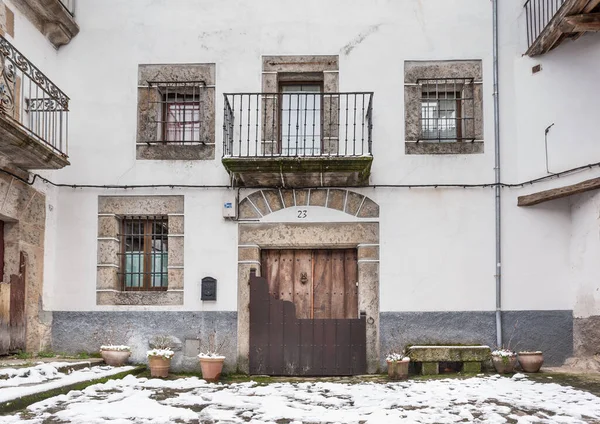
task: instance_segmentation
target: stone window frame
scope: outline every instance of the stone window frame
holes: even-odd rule
[[[339,55],[270,55],[262,57],[262,94],[278,93],[281,83],[322,83],[322,93],[339,93]],[[273,103],[278,101],[278,96],[265,96],[262,101],[265,113],[265,129],[262,134],[262,155],[270,155],[278,151],[279,139],[278,111],[276,115],[272,113],[279,110]],[[338,142],[337,125],[322,127],[323,153],[338,152]],[[335,121],[336,117],[327,114],[337,112],[337,105],[333,103],[329,107],[329,102],[336,102],[331,98],[324,98],[322,108],[323,113],[322,122]]]
[[[183,305],[184,295],[184,196],[166,196],[98,196],[98,234],[97,239],[98,245],[97,264],[96,305]],[[121,218],[128,216],[166,216],[168,220],[169,242],[168,269],[168,286],[166,291],[124,291],[119,276],[119,272],[122,262],[119,254],[121,250],[121,242],[119,237]]]
[[[215,100],[216,66],[213,62],[202,64],[138,64],[137,130],[136,135],[136,160],[215,160],[215,115],[216,111]],[[164,142],[159,139],[159,130],[157,124],[150,118],[158,115],[159,102],[152,102],[154,96],[158,96],[158,89],[150,87],[149,81],[156,84],[165,83],[173,84],[177,82],[186,83],[194,82],[203,84],[199,97],[201,119],[203,123],[200,127],[200,143],[179,144]]]
[[[405,117],[405,154],[473,154],[484,153],[483,126],[483,97],[482,60],[453,60],[449,61],[404,61],[404,95]],[[421,86],[418,81],[425,79],[473,79],[473,95],[474,141],[464,141],[444,142],[419,140],[421,131]]]

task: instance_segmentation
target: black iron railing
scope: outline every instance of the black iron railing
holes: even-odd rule
[[[560,9],[565,2],[565,0],[527,0],[524,6],[526,13],[528,49],[533,45],[540,35]]]
[[[287,93],[236,93],[224,95],[223,157],[276,157],[363,156],[372,154],[372,110],[373,92],[324,93],[318,92],[303,92]]]
[[[63,156],[67,156],[68,146],[68,122],[69,98],[47,77],[9,42],[4,37],[0,36],[0,114],[6,116],[32,136]]]

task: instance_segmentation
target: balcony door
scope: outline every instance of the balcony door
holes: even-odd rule
[[[322,151],[321,132],[322,106],[322,85],[318,83],[306,83],[298,84],[288,83],[280,85],[281,106],[280,111],[280,154],[284,156],[320,156]]]

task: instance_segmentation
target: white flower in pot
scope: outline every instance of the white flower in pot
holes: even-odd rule
[[[100,352],[103,359],[106,364],[112,366],[123,366],[127,361],[131,354],[131,348],[126,345],[115,345],[109,344],[107,345],[102,345],[100,348]]]

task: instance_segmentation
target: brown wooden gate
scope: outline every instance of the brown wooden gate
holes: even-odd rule
[[[262,250],[262,273],[265,277],[252,276],[250,283],[250,374],[330,376],[362,374],[366,372],[366,319],[358,317],[357,274],[356,249],[340,249],[336,250]]]
[[[26,326],[25,303],[25,289],[26,259],[24,253],[20,252],[19,274],[10,276],[10,284],[3,283],[0,292],[0,354],[6,354],[10,352],[20,351],[24,351],[26,347]]]

